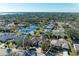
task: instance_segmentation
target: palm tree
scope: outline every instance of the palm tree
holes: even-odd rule
[[[40,36],[41,30],[40,32],[40,28],[37,28],[35,32],[34,33],[35,36]]]
[[[48,38],[49,40],[52,36],[52,32],[46,32],[45,34]]]

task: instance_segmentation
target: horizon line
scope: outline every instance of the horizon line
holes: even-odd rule
[[[0,12],[1,13],[14,13],[19,12],[17,13],[22,12],[22,13],[25,12],[31,12],[33,11],[14,11],[10,12],[4,11],[5,12]],[[39,13],[75,13],[79,13],[79,12],[41,12],[39,11]],[[38,12],[32,12],[34,13],[38,13]]]

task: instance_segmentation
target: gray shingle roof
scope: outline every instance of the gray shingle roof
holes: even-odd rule
[[[62,48],[67,48],[68,49],[69,48],[68,45],[67,41],[64,39],[61,41],[62,40],[57,40],[53,39],[51,42],[51,44],[55,45],[56,46],[61,46],[62,43]]]
[[[15,39],[22,40],[24,37],[24,35],[18,35],[17,37],[15,33],[0,33],[0,39],[1,41],[5,41],[9,39],[12,39],[17,40]]]

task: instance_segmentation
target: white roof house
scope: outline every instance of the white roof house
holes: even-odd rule
[[[67,51],[63,51],[63,56],[68,56],[68,52]]]
[[[15,22],[11,23],[5,26],[9,29],[14,28],[16,25],[13,23]]]
[[[79,51],[79,44],[74,44],[74,49],[77,51]]]

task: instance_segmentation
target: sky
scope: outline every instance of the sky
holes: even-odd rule
[[[79,3],[0,3],[0,12],[79,12]]]

